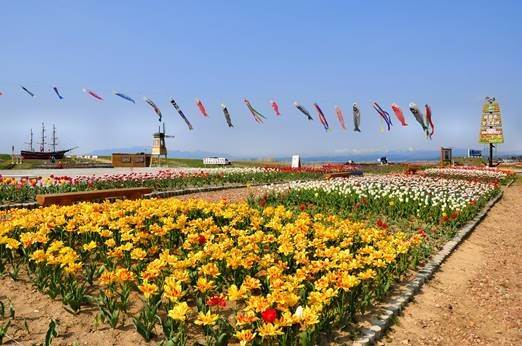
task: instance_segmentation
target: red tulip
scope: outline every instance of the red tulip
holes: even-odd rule
[[[207,305],[210,306],[218,306],[223,308],[226,307],[227,302],[226,301],[223,297],[219,296],[213,296],[207,300]]]
[[[272,323],[276,320],[277,316],[277,310],[273,308],[270,308],[261,313],[262,318],[265,322]]]

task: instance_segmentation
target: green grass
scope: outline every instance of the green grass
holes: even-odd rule
[[[215,167],[217,166],[210,166],[204,165],[202,159],[174,158],[167,158],[167,167],[187,167],[194,168]],[[258,167],[268,165],[272,166],[277,165],[290,165],[286,162],[280,162],[269,160],[240,160],[236,161],[232,161],[232,163],[229,167]],[[60,160],[64,165],[81,162],[111,163],[111,156],[99,156],[97,160],[78,159],[66,158]],[[44,165],[48,161],[38,160],[26,160],[20,165],[16,165],[13,169],[29,169],[38,167]],[[0,154],[0,169],[11,169],[11,165],[11,156],[7,154]]]
[[[457,165],[472,166],[482,166],[486,164],[487,162],[487,158],[479,158],[459,157],[454,157],[453,160]]]
[[[7,154],[0,154],[0,169],[9,169],[9,168],[11,165],[11,156]]]
[[[203,163],[203,159],[177,158],[168,158],[167,163],[168,167],[186,167],[193,168],[216,167],[220,166],[204,165]],[[289,165],[289,163],[280,162],[268,160],[232,160],[230,167],[257,167],[267,165]],[[111,156],[99,156],[99,160],[111,162]]]

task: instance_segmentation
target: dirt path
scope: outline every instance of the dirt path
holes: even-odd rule
[[[507,189],[501,201],[497,203],[480,225],[476,228],[470,236],[447,260],[431,280],[407,307],[394,326],[380,344],[385,345],[474,345],[478,344],[499,345],[522,345],[522,335],[522,185],[520,181],[517,185]]]

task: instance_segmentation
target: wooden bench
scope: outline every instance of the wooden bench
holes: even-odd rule
[[[151,188],[138,187],[136,188],[129,188],[113,189],[99,190],[75,192],[61,193],[37,195],[36,198],[37,203],[42,206],[48,206],[53,204],[62,205],[70,205],[77,202],[88,201],[97,201],[109,199],[123,198],[128,199],[138,199],[143,197],[143,195],[153,192]]]
[[[337,178],[344,178],[352,176],[362,176],[363,174],[363,172],[359,170],[353,170],[351,171],[340,172],[330,173],[326,174],[325,177],[326,180]]]

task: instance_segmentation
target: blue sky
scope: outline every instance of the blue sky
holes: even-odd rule
[[[151,135],[158,126],[152,110],[143,102],[143,95],[152,98],[163,111],[169,133],[177,136],[167,144],[171,150],[206,150],[241,155],[275,156],[292,153],[311,154],[332,154],[389,150],[437,150],[441,146],[483,148],[477,142],[482,101],[486,95],[496,96],[502,108],[506,141],[499,151],[522,151],[522,97],[522,3],[518,1],[427,1],[276,1],[3,1],[0,5],[0,92],[0,152],[9,152],[12,144],[21,149],[30,129],[38,129],[40,123],[57,124],[62,146],[79,146],[78,153],[99,149],[151,145]],[[392,131],[382,133],[378,114],[370,108],[371,101],[377,101],[390,111],[390,103],[395,102],[402,106],[410,126],[402,128],[395,119]],[[430,103],[437,131],[432,141],[427,140],[407,109],[408,102]],[[333,129],[326,133],[318,121],[308,122],[291,104],[297,100],[312,112],[312,102],[319,102]],[[256,124],[241,100],[247,96],[254,106],[269,118],[263,125]],[[358,101],[362,111],[362,133],[352,132],[351,104]],[[168,101],[173,96],[195,126],[193,132],[188,130]],[[334,113],[334,105],[343,107],[349,131],[341,131]],[[221,102],[229,107],[235,128],[227,128],[220,107]],[[207,120],[198,113],[194,103],[196,97],[202,99],[211,115]],[[136,106],[110,94],[116,89],[137,99]],[[269,104],[270,99],[278,100],[283,116],[275,119]],[[94,90],[106,99],[100,103],[81,92],[84,87]],[[51,90],[58,86],[66,99],[59,101]],[[24,85],[38,96],[32,99],[18,85]]]

